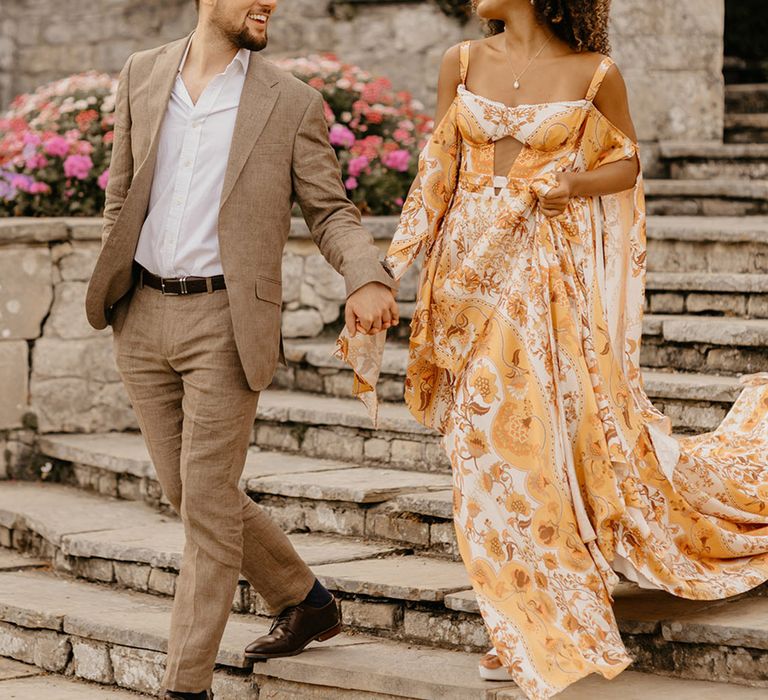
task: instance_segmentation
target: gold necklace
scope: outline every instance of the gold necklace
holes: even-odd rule
[[[520,89],[520,80],[530,67],[535,59],[538,58],[551,41],[554,35],[551,33],[547,39],[535,55],[531,58],[526,66],[520,74],[515,74],[513,65],[509,53],[507,42],[504,40],[505,51],[505,55],[512,69],[512,72],[515,78],[513,85],[515,89]]]

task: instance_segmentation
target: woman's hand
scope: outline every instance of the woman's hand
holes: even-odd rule
[[[565,210],[569,202],[573,195],[573,184],[572,173],[559,172],[555,174],[559,183],[551,189],[544,195],[540,197],[540,202],[542,213],[549,218],[561,215]]]

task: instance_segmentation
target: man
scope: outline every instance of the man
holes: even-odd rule
[[[290,229],[291,201],[296,198],[322,255],[344,276],[348,292],[346,319],[350,332],[375,333],[398,323],[395,284],[378,260],[378,251],[342,187],[337,161],[329,142],[321,95],[258,55],[267,44],[267,29],[278,0],[198,0],[199,22],[190,37],[130,57],[120,77],[102,249],[89,286],[86,303],[88,320],[97,330],[112,325],[116,360],[164,492],[183,520],[186,542],[174,600],[162,698],[210,698],[213,666],[241,571],[277,616],[269,633],[246,648],[248,658],[263,659],[299,653],[312,640],[326,640],[341,630],[336,602],[299,557],[283,532],[238,488],[261,390],[268,386],[281,353],[281,257]]]

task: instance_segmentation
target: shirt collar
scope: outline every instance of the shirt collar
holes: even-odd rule
[[[249,66],[251,52],[248,49],[242,48],[237,53],[225,70],[224,73],[229,72],[235,65],[239,64],[242,68],[244,74],[246,74]],[[178,68],[178,74],[181,74],[185,65],[194,35],[194,32],[190,37]]]

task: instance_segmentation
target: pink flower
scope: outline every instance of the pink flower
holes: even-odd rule
[[[49,155],[63,158],[65,156],[69,153],[70,145],[66,139],[60,136],[53,136],[44,142],[43,146],[45,153]]]
[[[349,173],[352,178],[356,178],[371,164],[368,158],[364,156],[359,156],[354,158],[349,161],[348,168]]]
[[[72,155],[67,158],[64,163],[64,170],[66,177],[82,180],[87,179],[93,166],[93,163],[90,157],[86,155]]]
[[[382,161],[386,167],[399,172],[406,172],[408,169],[410,164],[411,156],[409,152],[403,149],[399,149],[383,154]]]
[[[400,142],[408,142],[411,138],[410,132],[403,128],[397,128],[393,133],[393,138]]]
[[[318,77],[312,77],[308,82],[309,85],[317,90],[322,90],[325,86],[325,82],[322,78]]]
[[[358,180],[354,177],[349,177],[345,182],[345,186],[347,190],[353,190],[357,188],[359,183],[358,184]]]
[[[105,169],[99,177],[97,181],[98,186],[103,190],[106,190],[109,180],[109,169]]]
[[[41,139],[39,135],[35,133],[31,132],[26,132],[23,136],[23,143],[26,145],[35,146],[39,146],[41,143]]]
[[[83,140],[79,141],[75,144],[75,150],[76,154],[81,155],[89,155],[93,153],[94,147],[89,141]]]
[[[404,203],[404,201],[402,197],[397,197],[395,200],[396,207],[397,206],[402,206]]]
[[[26,168],[30,170],[36,170],[41,169],[47,166],[48,160],[43,154],[39,153],[34,153],[27,158],[25,164]]]
[[[28,189],[29,194],[48,194],[52,191],[48,184],[41,182],[33,182]]]
[[[332,145],[349,149],[355,144],[355,135],[350,129],[340,124],[336,124],[331,127],[329,137]]]

